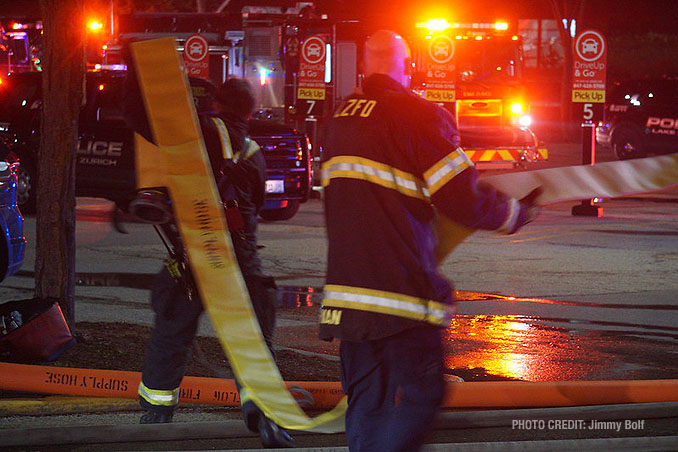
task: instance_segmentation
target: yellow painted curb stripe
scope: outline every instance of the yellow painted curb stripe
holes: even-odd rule
[[[121,411],[136,410],[139,408],[138,401],[134,400],[118,398],[57,396],[50,396],[46,397],[29,399],[10,399],[0,400],[0,416],[29,416],[33,415],[85,413],[99,411]]]
[[[344,430],[345,399],[332,411],[311,419],[302,410],[288,391],[264,341],[234,254],[220,201],[200,131],[198,120],[186,78],[180,67],[180,62],[173,37],[132,43],[131,47],[149,120],[154,137],[167,169],[168,188],[175,207],[176,218],[188,255],[189,261],[200,295],[230,362],[239,380],[266,415],[284,428],[322,432],[336,432]]]

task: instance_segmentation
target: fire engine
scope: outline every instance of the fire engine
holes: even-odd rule
[[[191,35],[200,34],[208,43],[208,78],[217,85],[230,76],[246,78],[256,88],[258,105],[257,120],[264,120],[256,138],[261,144],[268,163],[267,202],[263,213],[273,219],[290,218],[311,193],[311,176],[317,167],[322,149],[324,123],[341,101],[360,86],[359,56],[371,25],[359,20],[336,20],[315,12],[312,2],[285,2],[286,6],[244,6],[241,11],[226,13],[135,13],[116,17],[109,33],[102,33],[103,26],[97,22],[97,32],[88,37],[88,60],[92,70],[124,68],[122,54],[126,42],[157,37],[173,36],[181,53]],[[525,86],[522,80],[522,41],[507,22],[481,23],[452,23],[440,18],[421,24],[412,24],[411,33],[403,33],[413,50],[413,89],[427,99],[440,104],[455,116],[460,130],[460,145],[479,169],[507,169],[548,158],[547,152],[530,129],[531,120]],[[15,30],[18,37],[27,36],[28,30]],[[92,50],[96,50],[98,61],[91,61]]]
[[[547,150],[541,147],[537,138],[530,128],[532,122],[525,86],[522,79],[522,44],[520,36],[514,33],[507,22],[498,21],[493,23],[451,23],[443,19],[434,19],[417,25],[416,30],[409,39],[413,52],[415,72],[413,78],[413,88],[427,99],[441,104],[455,116],[460,132],[460,145],[479,169],[502,169],[546,159],[548,155]]]
[[[532,120],[523,75],[522,41],[507,22],[481,23],[451,23],[438,18],[413,27],[407,38],[413,51],[414,64],[413,89],[427,99],[438,103],[451,111],[456,118],[460,131],[460,144],[479,169],[507,169],[547,159],[549,155],[530,128]],[[323,16],[307,17],[281,12],[276,13],[273,8],[247,8],[243,10],[243,75],[262,85],[262,110],[274,117],[307,131],[312,138],[317,158],[322,149],[323,123],[338,104],[359,86],[362,77],[358,68],[359,55],[370,26],[357,20],[333,20]]]

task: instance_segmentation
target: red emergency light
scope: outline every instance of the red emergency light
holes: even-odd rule
[[[103,28],[103,23],[100,22],[96,20],[90,20],[88,23],[88,29],[93,32],[98,32],[102,30]]]
[[[493,30],[504,31],[508,30],[509,26],[508,22],[499,21],[492,23],[463,23],[455,22],[451,23],[446,20],[447,19],[438,18],[434,19],[431,19],[426,22],[422,22],[415,24],[419,28],[425,28],[430,32],[443,31],[450,28],[457,29],[486,30]]]

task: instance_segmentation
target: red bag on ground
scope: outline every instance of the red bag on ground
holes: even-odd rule
[[[11,312],[17,311],[21,314],[22,322],[18,328],[7,330],[7,334],[0,334],[0,360],[20,362],[40,360],[53,361],[76,343],[59,305],[56,299],[52,298],[42,299],[32,299],[11,301],[0,305],[0,314],[7,319]]]

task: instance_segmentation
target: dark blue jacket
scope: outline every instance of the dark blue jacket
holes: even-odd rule
[[[365,80],[362,92],[350,96],[336,111],[328,124],[322,166],[322,178],[329,245],[327,274],[320,330],[320,338],[358,341],[382,338],[422,324],[447,326],[455,312],[452,284],[438,272],[434,250],[436,245],[433,222],[436,211],[469,228],[513,232],[522,208],[518,201],[479,183],[475,167],[455,141],[458,134],[454,119],[446,110],[413,94],[386,75],[374,75]]]

